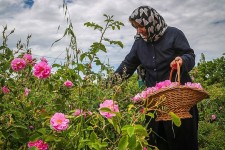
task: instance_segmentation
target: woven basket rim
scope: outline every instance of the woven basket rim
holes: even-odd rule
[[[153,93],[155,94],[151,94],[146,97],[148,98],[153,97],[158,95],[159,94],[165,93],[165,92],[174,90],[175,89],[186,89],[195,91],[200,92],[201,92],[201,93],[206,95],[206,98],[210,97],[209,96],[208,92],[207,92],[203,89],[196,88],[190,87],[188,87],[184,85],[175,85],[177,86],[163,88],[155,92]]]

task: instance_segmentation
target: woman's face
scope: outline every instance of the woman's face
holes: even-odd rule
[[[138,27],[137,29],[137,33],[140,34],[141,34],[145,37],[147,38],[147,32],[145,27]]]
[[[140,34],[146,38],[147,38],[148,35],[147,34],[146,28],[143,26],[134,21],[130,22],[132,23],[132,26],[136,28],[138,34]]]

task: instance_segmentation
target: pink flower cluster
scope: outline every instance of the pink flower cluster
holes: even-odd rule
[[[64,84],[65,86],[70,88],[71,87],[73,86],[73,83],[69,80],[65,81]]]
[[[48,62],[45,57],[43,57],[41,58],[41,62],[38,63],[34,65],[33,59],[32,60],[32,55],[28,54],[24,54],[23,59],[21,58],[16,58],[11,62],[11,66],[14,71],[19,71],[25,68],[26,67],[26,63],[29,63],[35,66],[33,68],[33,72],[34,76],[35,76],[40,79],[47,78],[50,76],[51,72],[51,68],[48,64]]]
[[[157,92],[162,89],[178,86],[181,85],[177,82],[171,82],[170,80],[166,80],[158,83],[153,87],[149,87],[145,89],[145,90],[140,93],[139,93],[132,98],[131,99],[132,101],[136,103],[137,102],[143,101],[144,100],[149,96],[156,93]],[[187,82],[184,86],[188,87],[193,88],[203,89],[200,83],[196,83]]]
[[[68,128],[69,120],[70,119],[66,119],[66,116],[62,113],[56,113],[51,117],[50,122],[52,128],[57,131],[66,130]]]
[[[11,66],[14,71],[18,71],[23,70],[26,66],[26,61],[24,59],[18,58],[16,58],[11,62]]]
[[[32,59],[32,55],[30,54],[25,54],[24,53],[23,58],[16,58],[11,62],[11,66],[14,71],[18,71],[22,70],[26,67],[26,63],[28,63],[32,64],[33,60]]]
[[[28,142],[28,148],[30,148],[34,147],[38,149],[39,150],[47,150],[48,148],[48,144],[44,142],[41,140],[36,140],[38,141],[30,142],[32,141]]]
[[[92,112],[88,111],[86,112],[81,109],[76,109],[74,113],[72,114],[75,116],[79,116],[83,115],[84,117],[85,119],[88,113],[89,116],[90,115],[92,115]]]
[[[173,87],[179,85],[179,83],[177,82],[171,82],[170,80],[166,80],[158,83],[153,87],[149,87],[140,93],[139,93],[132,98],[130,99],[134,102],[139,102],[145,99],[150,95],[151,95],[164,88]]]
[[[184,84],[186,85],[185,86],[192,88],[194,88],[203,89],[200,83],[195,83],[188,82]]]
[[[47,78],[50,76],[51,72],[51,68],[48,64],[47,62],[43,61],[40,62],[34,65],[34,71],[33,69],[34,73],[34,77],[35,76],[40,79]]]
[[[100,114],[105,117],[107,118],[111,118],[117,115],[113,112],[119,112],[119,109],[117,104],[112,100],[105,100],[104,102],[100,104],[100,108],[98,109],[104,108],[108,108],[112,111],[111,112],[107,112],[103,111],[100,110]]]

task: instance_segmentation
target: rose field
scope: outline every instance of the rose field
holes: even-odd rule
[[[123,47],[123,43],[119,41],[115,41],[104,37],[105,33],[109,30],[116,32],[123,26],[122,22],[114,20],[113,16],[105,15],[104,27],[94,23],[87,22],[83,25],[100,32],[99,39],[92,44],[88,50],[84,51],[80,50],[77,46],[76,36],[73,30],[72,23],[68,22],[68,26],[65,30],[63,37],[70,39],[70,43],[65,51],[67,52],[66,60],[64,64],[50,64],[47,58],[43,57],[39,60],[32,54],[33,48],[29,46],[29,41],[33,39],[29,34],[26,42],[17,41],[16,49],[9,48],[7,43],[13,35],[14,30],[9,30],[6,25],[2,27],[0,53],[0,149],[5,150],[23,150],[27,149],[52,150],[86,150],[90,149],[99,150],[149,150],[158,148],[147,144],[148,135],[155,131],[146,129],[145,117],[155,117],[155,113],[160,109],[160,101],[150,108],[146,108],[143,102],[151,94],[162,88],[176,86],[176,84],[168,80],[158,83],[155,87],[147,88],[143,87],[139,88],[136,74],[127,80],[122,80],[127,76],[119,77],[113,74],[114,68],[107,63],[103,62],[99,57],[99,53],[107,53],[106,43],[112,45]],[[202,54],[201,59],[191,72],[193,83],[187,83],[185,86],[192,88],[204,89],[209,93],[210,97],[198,103],[199,115],[199,144],[200,150],[225,150],[225,56],[209,61],[204,60],[206,56]],[[172,112],[168,112],[175,126],[180,126],[180,118]],[[52,44],[60,43],[61,38]],[[94,68],[98,68],[97,72]]]

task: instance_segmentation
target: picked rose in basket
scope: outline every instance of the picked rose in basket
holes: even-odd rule
[[[146,88],[146,89],[132,98],[132,101],[136,103],[142,103],[147,109],[147,111],[154,110],[156,110],[156,121],[166,120],[170,120],[172,119],[170,115],[171,112],[176,114],[179,118],[190,118],[192,117],[190,113],[189,112],[190,108],[202,100],[209,97],[208,93],[204,90],[200,83],[194,83],[188,82],[183,85],[180,84],[180,69],[178,66],[177,71],[177,82],[171,82],[173,69],[171,70],[170,75],[170,80],[166,80],[158,83],[153,87]]]

